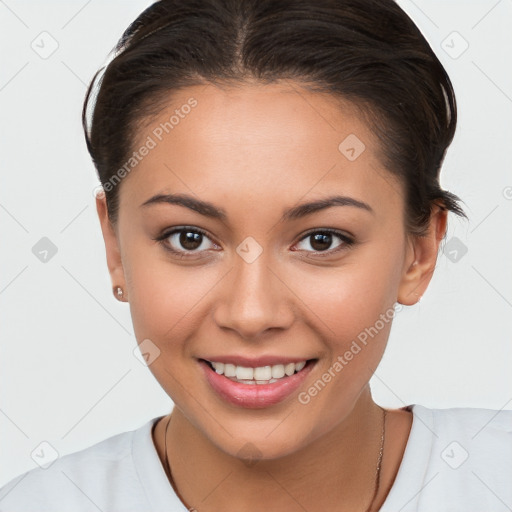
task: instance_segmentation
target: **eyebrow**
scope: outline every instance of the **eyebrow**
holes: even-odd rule
[[[158,194],[145,201],[140,207],[145,207],[154,204],[164,204],[179,205],[188,208],[197,212],[204,216],[220,220],[226,222],[227,220],[227,213],[221,208],[219,208],[209,202],[197,199],[191,196],[184,194]]]
[[[191,196],[184,194],[157,194],[144,202],[140,207],[144,207],[155,204],[167,204],[183,206],[199,213],[204,216],[222,221],[227,223],[227,215],[225,210],[216,206],[209,202],[197,199]],[[374,210],[367,203],[345,196],[337,195],[302,204],[285,210],[279,222],[297,219],[334,206],[349,206],[358,208],[374,214]]]
[[[358,208],[369,212],[373,214],[375,213],[369,204],[353,198],[345,196],[336,195],[324,199],[320,199],[309,203],[304,203],[284,211],[281,221],[292,220],[303,217],[321,210],[335,206],[349,206]]]

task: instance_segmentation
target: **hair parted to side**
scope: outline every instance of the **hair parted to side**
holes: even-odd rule
[[[454,136],[457,119],[456,100],[451,82],[445,70],[420,31],[404,11],[392,0],[186,0],[160,0],[148,7],[126,30],[115,48],[115,56],[108,65],[97,72],[88,89],[83,108],[82,119],[87,146],[104,186],[130,156],[138,128],[167,104],[174,92],[193,85],[226,83],[240,85],[255,80],[263,84],[292,79],[312,91],[326,92],[353,103],[362,113],[379,142],[383,165],[405,185],[406,227],[411,234],[425,235],[434,203],[466,218],[456,195],[440,189],[439,174],[446,151]],[[114,224],[117,220],[119,185],[105,190],[110,221]],[[89,104],[96,79],[103,70],[93,108]],[[89,109],[91,120],[89,127],[87,121]]]

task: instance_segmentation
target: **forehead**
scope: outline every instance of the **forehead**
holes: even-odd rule
[[[178,190],[198,194],[207,199],[232,197],[233,190],[247,198],[260,196],[264,189],[266,197],[283,202],[295,202],[302,196],[331,192],[333,188],[348,195],[364,196],[366,201],[376,201],[382,194],[382,186],[398,192],[398,185],[392,175],[382,167],[375,138],[356,107],[328,94],[308,91],[295,82],[271,84],[252,84],[224,87],[209,84],[189,87],[171,94],[165,107],[139,131],[134,147],[135,152],[145,144],[152,147],[128,176],[129,192],[138,196]]]

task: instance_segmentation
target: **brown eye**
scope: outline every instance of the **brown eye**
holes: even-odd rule
[[[303,250],[307,252],[318,253],[322,253],[322,252],[330,254],[350,246],[354,243],[352,239],[342,233],[328,229],[329,230],[319,230],[311,232],[305,235],[298,244],[299,250]]]
[[[329,249],[332,243],[332,235],[328,233],[324,234],[322,233],[318,233],[320,234],[310,235],[310,240],[311,238],[310,244],[312,248],[318,251],[323,251]]]
[[[200,233],[188,231],[182,231],[179,235],[179,242],[180,246],[188,250],[194,250],[200,247],[202,241],[203,235]]]
[[[204,252],[209,249],[216,249],[217,245],[212,242],[205,232],[204,232],[198,228],[192,228],[182,227],[166,231],[156,239],[163,244],[166,249],[173,253],[179,254],[182,256],[194,255]]]

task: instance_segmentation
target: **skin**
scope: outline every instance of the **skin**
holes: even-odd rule
[[[138,148],[157,125],[193,96],[199,104],[124,178],[120,186],[119,218],[115,226],[109,221],[104,196],[97,197],[97,208],[106,247],[107,262],[113,285],[122,287],[131,311],[137,341],[150,339],[161,351],[149,368],[175,404],[168,434],[168,454],[176,487],[184,502],[200,511],[312,510],[364,511],[372,499],[382,425],[382,410],[371,398],[369,382],[383,355],[391,326],[391,321],[307,404],[299,403],[296,392],[279,404],[260,409],[244,409],[225,402],[209,387],[196,358],[220,354],[241,354],[251,357],[269,354],[319,359],[298,392],[308,390],[349,348],[353,340],[395,304],[414,305],[427,288],[446,229],[446,212],[434,206],[427,236],[415,237],[406,233],[403,185],[381,164],[377,142],[353,105],[326,94],[306,91],[296,83],[284,82],[267,85],[248,83],[238,87],[194,86],[169,96],[167,109],[140,129],[133,148]],[[373,510],[377,510],[390,490],[401,462],[411,427],[412,414],[403,410],[388,410],[380,489]],[[202,228],[209,235],[188,260],[174,255],[153,239],[168,228],[182,226]],[[180,192],[211,203],[226,211],[226,221],[210,218],[180,205],[162,204],[140,207],[150,196]],[[279,221],[285,208],[337,194],[368,203],[373,212],[352,206],[333,206],[294,220]],[[335,234],[322,252],[304,232],[331,228],[353,237],[355,243],[348,247]],[[352,162],[337,147],[351,133],[365,143],[365,150]],[[235,250],[248,235],[254,238],[264,251],[249,264]],[[154,427],[153,440],[162,462],[167,415]],[[237,452],[249,442],[258,450],[259,461],[248,465]],[[175,250],[187,252],[176,235],[166,240]]]

